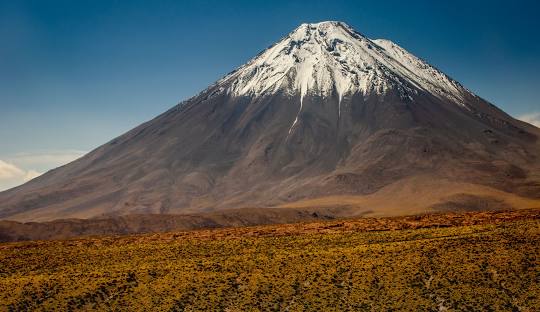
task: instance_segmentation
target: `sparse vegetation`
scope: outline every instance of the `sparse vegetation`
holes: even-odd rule
[[[73,311],[90,309],[144,311],[285,311],[384,311],[395,310],[434,311],[533,311],[540,306],[540,271],[538,266],[540,250],[540,220],[537,211],[519,212],[517,219],[510,213],[492,213],[496,218],[478,218],[478,214],[467,214],[465,226],[453,226],[451,217],[433,217],[431,224],[420,217],[400,221],[396,219],[331,221],[311,224],[271,226],[187,232],[16,243],[0,244],[0,309],[8,311],[49,310]]]

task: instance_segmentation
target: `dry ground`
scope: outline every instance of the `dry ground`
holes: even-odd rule
[[[540,305],[540,271],[538,266],[540,250],[540,209],[502,212],[484,212],[443,214],[381,219],[372,218],[296,224],[123,236],[114,236],[54,241],[41,241],[0,244],[0,310],[15,311],[40,310],[61,310],[200,311],[385,311],[389,310],[456,311],[535,311]]]

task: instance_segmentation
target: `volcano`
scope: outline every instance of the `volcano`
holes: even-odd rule
[[[434,67],[389,40],[368,38],[341,21],[301,25],[281,40],[195,96],[175,106],[168,111],[101,146],[78,160],[49,172],[21,186],[0,193],[0,218],[23,221],[43,221],[64,218],[85,218],[139,214],[182,214],[209,213],[234,208],[320,208],[333,209],[339,215],[397,215],[439,211],[540,207],[540,129],[515,119],[470,91]]]

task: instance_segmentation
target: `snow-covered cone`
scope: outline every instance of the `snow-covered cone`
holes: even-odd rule
[[[540,129],[515,119],[474,94],[435,68],[389,40],[371,40],[342,22],[323,22],[314,24],[303,24],[277,43],[199,94],[67,165],[49,172],[19,187],[0,194],[0,218],[20,220],[47,220],[60,218],[141,213],[190,213],[242,207],[267,207],[285,204],[298,207],[326,207],[340,215],[391,215],[440,210],[467,209],[520,208],[540,201]]]

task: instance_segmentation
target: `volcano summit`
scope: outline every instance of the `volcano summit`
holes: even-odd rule
[[[232,208],[327,208],[341,215],[396,215],[445,210],[519,208],[540,206],[540,129],[511,117],[424,61],[389,40],[367,38],[342,22],[324,22],[313,24],[303,24],[278,42],[200,93],[71,163],[51,171],[19,187],[0,193],[0,219],[41,221],[62,218],[82,218],[147,213],[192,213],[209,212]]]

